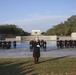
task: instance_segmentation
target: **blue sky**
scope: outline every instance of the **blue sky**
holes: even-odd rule
[[[15,24],[17,25],[26,31],[30,32],[31,30],[35,29],[39,29],[43,32],[44,30],[44,32],[46,31],[53,26],[58,24],[67,20],[67,18],[71,17],[72,15],[76,15],[76,0],[0,0],[0,24]]]

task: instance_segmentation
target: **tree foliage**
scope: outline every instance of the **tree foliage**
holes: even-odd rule
[[[76,15],[75,15],[71,16],[71,17],[67,19],[68,20],[63,22],[65,23],[61,23],[59,24],[54,26],[48,30],[47,29],[46,35],[56,35],[63,36],[67,36],[71,35],[72,32],[76,32]]]
[[[29,35],[29,33],[24,31],[24,30],[20,28],[16,25],[10,24],[11,25],[6,24],[4,25],[0,25],[0,34],[5,37],[13,37],[18,36]]]

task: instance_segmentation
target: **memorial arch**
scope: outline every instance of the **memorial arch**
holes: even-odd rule
[[[31,36],[40,36],[41,35],[41,31],[39,30],[32,30],[31,32]]]

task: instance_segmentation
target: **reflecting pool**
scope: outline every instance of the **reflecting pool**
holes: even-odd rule
[[[29,48],[29,41],[20,41],[22,42],[17,42],[17,44],[16,48]],[[47,48],[57,48],[56,45],[56,41],[46,41],[47,43]],[[13,43],[11,43],[11,48],[13,48]]]

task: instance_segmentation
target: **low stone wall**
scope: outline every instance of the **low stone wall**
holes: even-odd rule
[[[16,36],[16,38],[7,38],[4,40],[9,41],[27,41],[34,40],[36,36]],[[41,40],[50,41],[56,41],[57,39],[57,36],[39,36],[40,41]],[[59,35],[58,39],[59,37],[59,40],[75,40],[70,36],[66,36],[60,37]]]
[[[16,38],[5,38],[5,41],[21,41],[21,36],[16,36]]]
[[[62,36],[60,37],[59,35],[59,40],[72,40],[72,37],[70,36]]]
[[[49,41],[53,40],[51,41],[56,40],[57,40],[57,36],[39,36],[40,41],[41,40]],[[21,39],[23,41],[27,41],[34,40],[36,36],[22,36]]]
[[[6,38],[5,41],[16,41],[16,38]]]

